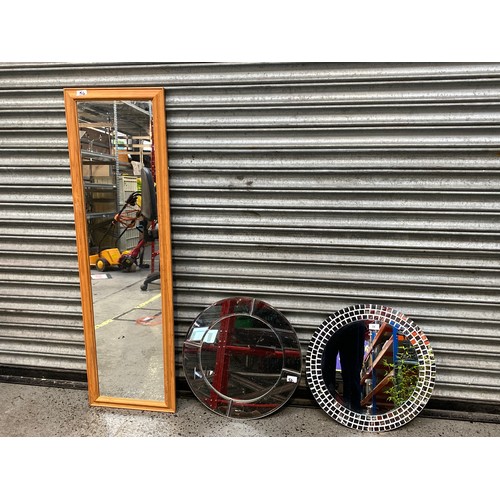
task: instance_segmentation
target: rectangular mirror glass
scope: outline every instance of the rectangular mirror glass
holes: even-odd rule
[[[65,89],[65,100],[81,288],[90,404],[95,405],[166,411],[175,411],[175,388],[170,228],[164,97],[163,88],[141,89]]]

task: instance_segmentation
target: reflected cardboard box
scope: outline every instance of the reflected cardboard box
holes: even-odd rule
[[[98,165],[94,165],[84,164],[82,166],[83,176],[84,178],[97,177],[112,177],[112,166],[104,164]]]

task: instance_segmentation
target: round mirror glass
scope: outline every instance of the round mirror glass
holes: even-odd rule
[[[434,358],[428,339],[417,325],[402,313],[386,306],[370,305],[356,305],[338,311],[324,321],[311,338],[306,358],[306,371],[308,384],[318,404],[333,418],[342,424],[356,429],[376,432],[395,429],[407,423],[420,413],[429,399],[435,382],[435,365]]]
[[[265,302],[247,297],[234,297],[219,301],[202,312],[194,321],[190,328],[183,346],[183,364],[187,381],[195,396],[212,411],[231,418],[260,418],[277,410],[289,400],[299,383],[302,365],[300,344],[293,328],[282,314]]]

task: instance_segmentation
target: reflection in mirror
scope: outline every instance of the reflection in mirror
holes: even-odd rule
[[[174,409],[172,369],[165,370],[165,362],[173,357],[167,350],[172,335],[171,316],[164,322],[165,297],[159,271],[161,256],[165,262],[170,257],[169,240],[161,237],[157,193],[156,187],[166,175],[166,155],[163,150],[164,144],[156,144],[160,136],[154,129],[164,130],[163,89],[146,89],[141,100],[141,89],[91,89],[77,92],[69,89],[65,92],[77,235],[89,382],[90,404],[170,411]],[[129,98],[119,98],[120,92],[130,93]],[[160,252],[160,240],[166,243],[164,252]],[[170,278],[165,289],[170,299]],[[169,278],[170,267],[164,275]]]
[[[374,415],[384,413],[395,408],[407,400],[415,389],[418,378],[418,362],[415,351],[408,340],[403,336],[398,334],[398,329],[387,324],[367,321],[356,321],[341,328],[334,333],[326,344],[322,360],[322,375],[326,385],[332,395],[345,406],[356,412]]]
[[[313,394],[325,411],[345,425],[362,430],[378,431],[393,429],[407,423],[421,411],[430,397],[435,377],[434,359],[428,340],[423,333],[409,318],[389,307],[370,305],[366,306],[352,306],[334,314],[321,325],[311,340],[306,361],[306,371]]]
[[[147,238],[147,234],[156,228],[156,220],[150,220],[143,214],[151,212],[151,207],[143,206],[146,200],[151,204],[152,198],[143,196],[142,179],[154,164],[151,157],[153,144],[151,130],[152,120],[151,103],[147,101],[86,101],[77,103],[85,195],[87,231],[96,338],[96,349],[100,394],[107,396],[162,401],[164,397],[161,322],[161,303],[159,289],[148,301],[139,288],[146,277],[145,273],[154,263],[153,238]],[[155,320],[144,321],[149,316]]]
[[[294,329],[282,314],[265,302],[246,297],[234,297],[217,302],[201,313],[192,324],[183,346],[183,361],[186,378],[191,389],[198,399],[212,411],[231,418],[248,419],[261,418],[279,409],[289,400],[299,383],[302,363],[300,345]]]

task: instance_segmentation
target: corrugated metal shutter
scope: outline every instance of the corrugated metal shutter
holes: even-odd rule
[[[193,318],[204,308],[222,297],[241,294],[256,296],[281,310],[296,328],[305,350],[314,329],[334,310],[356,303],[381,303],[395,307],[411,317],[426,332],[435,349],[437,364],[436,399],[500,404],[499,266],[500,94],[500,64],[145,64],[78,65],[48,64],[0,65],[0,282],[1,306],[0,364],[84,371],[84,359],[62,87],[163,85],[166,89],[172,212],[178,377],[182,379],[180,347]]]

